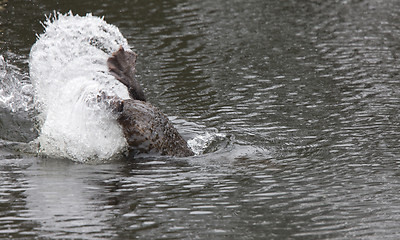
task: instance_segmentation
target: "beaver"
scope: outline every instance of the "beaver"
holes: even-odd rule
[[[128,88],[130,99],[122,99],[113,96],[111,107],[113,111],[118,114],[117,120],[123,130],[124,135],[129,146],[129,151],[134,154],[143,153],[157,153],[170,156],[185,157],[194,155],[193,151],[189,148],[186,142],[173,125],[166,115],[146,101],[145,95],[139,83],[135,77],[135,70],[137,54],[131,51],[125,51],[122,46],[107,59],[107,65],[111,74],[120,82]]]

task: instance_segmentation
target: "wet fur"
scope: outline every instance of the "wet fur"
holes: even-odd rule
[[[182,157],[195,155],[188,146],[186,142],[166,116],[157,108],[146,102],[144,93],[139,83],[135,78],[135,67],[137,55],[131,51],[126,51],[121,47],[118,51],[114,52],[112,56],[108,59],[107,64],[112,75],[127,87],[130,95],[131,99],[112,99],[112,105],[113,111],[119,113],[118,118],[118,123],[122,126],[124,134],[130,148],[131,153],[158,153],[162,155],[166,155]]]
[[[127,87],[131,98],[137,100],[146,101],[144,93],[139,83],[135,78],[135,69],[137,54],[133,53],[135,52],[125,51],[121,46],[120,49],[112,54],[112,56],[107,60],[107,64],[110,72],[113,76]]]

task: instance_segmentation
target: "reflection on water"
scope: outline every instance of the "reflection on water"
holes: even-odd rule
[[[399,166],[400,112],[399,70],[400,8],[398,1],[347,0],[339,1],[179,1],[57,1],[35,0],[31,1],[8,1],[0,17],[1,54],[14,69],[15,75],[23,81],[30,47],[42,29],[38,21],[54,10],[104,15],[107,22],[117,25],[138,54],[138,74],[150,101],[173,119],[185,136],[198,136],[197,141],[208,132],[221,134],[203,155],[185,159],[156,158],[150,157],[101,165],[76,164],[64,159],[41,159],[19,152],[17,142],[0,142],[0,235],[5,238],[168,239],[396,239],[400,233],[397,226],[400,219],[399,184]],[[32,131],[33,124],[22,110],[14,112],[2,107],[0,135],[3,140],[25,142],[35,137]]]

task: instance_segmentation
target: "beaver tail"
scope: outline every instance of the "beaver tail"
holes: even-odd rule
[[[137,100],[146,101],[144,93],[139,83],[135,78],[135,69],[137,54],[133,52],[129,51],[125,51],[121,45],[119,50],[113,53],[111,57],[107,59],[107,64],[110,71],[113,76],[127,87],[131,98]]]

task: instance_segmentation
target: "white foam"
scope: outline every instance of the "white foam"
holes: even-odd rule
[[[188,141],[188,145],[196,155],[204,154],[208,147],[214,143],[218,141],[218,139],[224,139],[227,137],[226,134],[214,132],[209,132],[207,131],[202,134],[198,134],[193,138]]]
[[[20,69],[15,66],[11,64],[7,63],[2,55],[0,55],[0,107],[7,109],[13,112],[17,112],[22,111],[28,112],[34,109],[32,90],[32,86],[29,81],[25,81],[27,77],[26,75],[22,74]]]
[[[96,161],[103,161],[111,158],[126,149],[126,142],[121,129],[111,111],[95,100],[100,91],[104,91],[110,96],[117,96],[123,99],[130,98],[127,89],[109,73],[106,63],[109,56],[121,46],[126,49],[130,49],[126,40],[115,26],[108,24],[101,18],[89,14],[83,17],[69,13],[64,15],[57,13],[53,18],[49,18],[44,22],[45,32],[39,36],[31,50],[29,63],[31,80],[34,87],[36,105],[40,112],[39,118],[40,126],[40,135],[37,140],[40,145],[40,152],[44,154],[70,158],[77,161],[83,162],[91,160]]]

